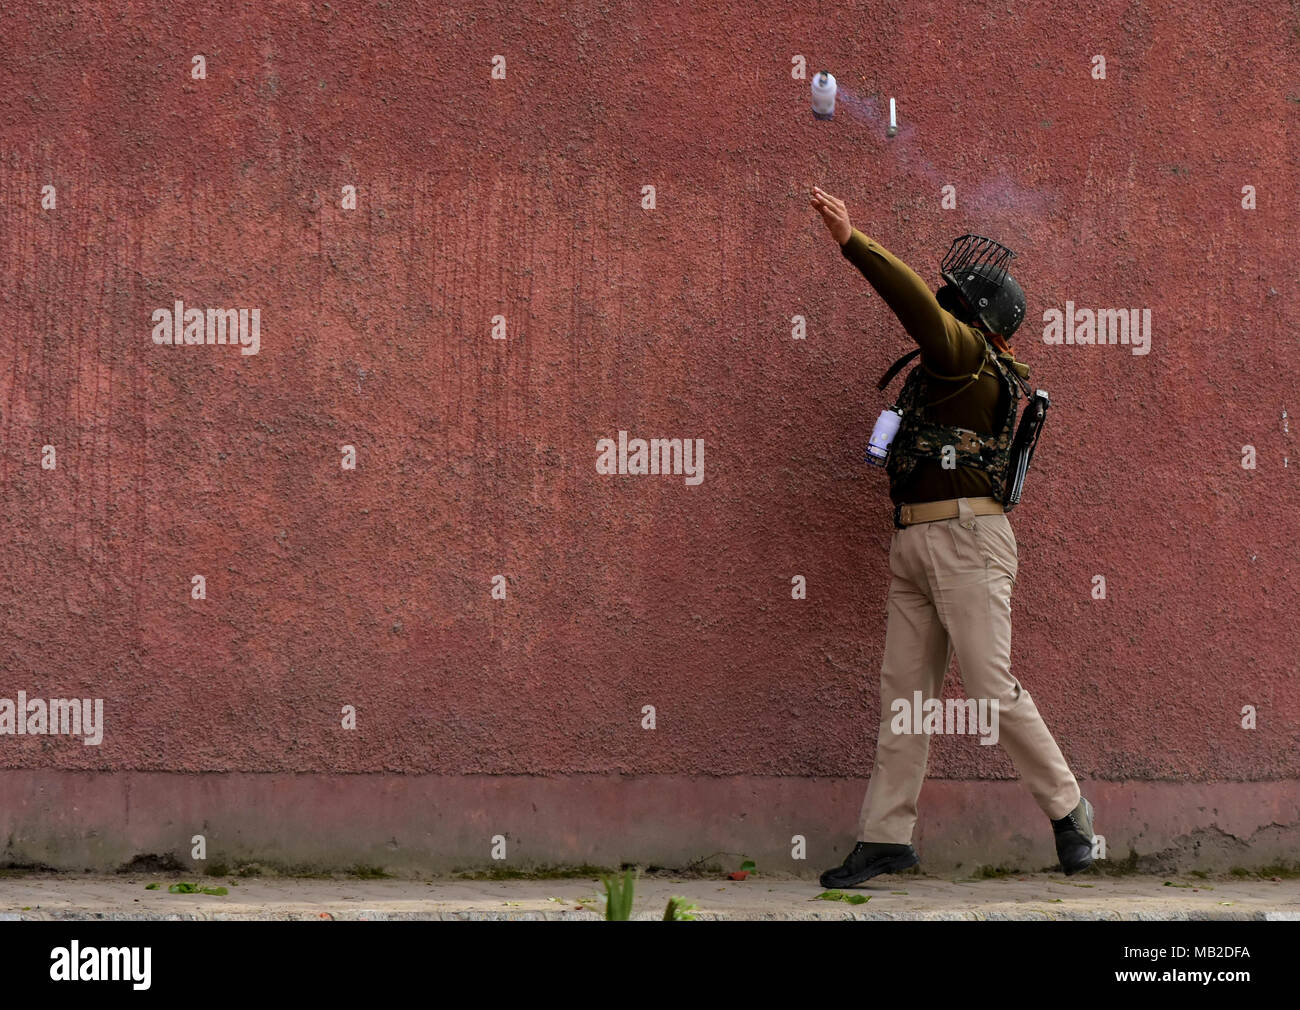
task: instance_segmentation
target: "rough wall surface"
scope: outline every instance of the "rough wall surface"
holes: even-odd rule
[[[715,5],[707,13],[667,4],[471,4],[7,5],[0,15],[0,467],[0,697],[103,698],[104,740],[0,734],[0,768],[49,784],[49,771],[512,776],[766,777],[864,779],[873,759],[891,524],[883,477],[860,462],[880,402],[873,381],[910,343],[807,206],[813,183],[846,198],[855,224],[937,283],[937,261],[954,235],[973,229],[1011,245],[1030,308],[1015,345],[1055,404],[1015,526],[1021,556],[1014,606],[1014,665],[1082,781],[1289,784],[1300,778],[1296,395],[1300,16],[1290,4],[1101,4],[1086,11],[1039,1],[966,5],[955,32],[951,4]],[[1150,349],[1045,344],[1043,312],[1067,305],[1151,309]],[[154,344],[152,313],[184,305],[260,309],[260,349]],[[704,477],[598,475],[596,440],[628,436],[704,439]],[[930,774],[955,781],[1015,778],[1007,756],[970,738],[935,739]],[[792,56],[840,78],[836,119],[815,122]],[[885,135],[889,96],[898,99],[899,134]],[[792,576],[807,578],[808,599],[791,599]],[[1258,728],[1242,730],[1242,706],[1257,707]]]

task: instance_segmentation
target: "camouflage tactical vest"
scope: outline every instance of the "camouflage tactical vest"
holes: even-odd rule
[[[931,460],[943,464],[945,446],[952,446],[955,466],[973,468],[987,473],[992,486],[991,497],[1000,502],[1004,500],[1019,397],[1019,386],[1009,371],[1009,365],[985,342],[985,355],[977,372],[969,376],[942,377],[950,379],[968,378],[968,383],[936,401],[930,400],[929,373],[924,364],[918,364],[908,375],[897,402],[903,417],[892,444],[886,467],[893,487],[900,487],[913,473],[919,460]],[[965,428],[940,424],[929,418],[927,408],[954,396],[972,384],[991,366],[1000,378],[1002,416],[997,430],[990,436]]]

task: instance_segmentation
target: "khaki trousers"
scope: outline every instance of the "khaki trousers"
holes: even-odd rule
[[[1042,811],[1055,820],[1072,811],[1080,800],[1079,786],[1029,694],[1010,672],[1011,620],[1010,599],[1018,568],[1018,550],[1008,517],[1002,514],[975,516],[968,499],[961,498],[956,518],[911,525],[895,531],[890,552],[891,583],[888,595],[886,636],[880,683],[881,717],[875,763],[861,811],[859,841],[910,844],[917,816],[917,803],[927,768],[929,734],[896,732],[895,699],[904,699],[913,707],[916,690],[926,699],[941,699],[943,682],[955,652],[967,699],[997,701],[998,737]]]

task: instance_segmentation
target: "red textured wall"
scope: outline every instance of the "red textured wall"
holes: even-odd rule
[[[1055,404],[1015,526],[1022,558],[1014,605],[1014,664],[1082,779],[1292,780],[1300,775],[1296,564],[1300,470],[1297,424],[1297,16],[1292,5],[1182,4],[1175,15],[1113,2],[1083,11],[1041,1],[985,4],[915,4],[720,6],[706,14],[667,4],[269,5],[9,4],[0,15],[0,466],[0,696],[102,697],[107,727],[101,747],[59,737],[0,737],[0,768],[184,771],[866,776],[873,755],[891,523],[883,476],[860,461],[880,400],[873,380],[911,344],[806,204],[813,183],[845,198],[855,223],[931,280],[952,236],[973,229],[1011,245],[1030,310],[1015,345]],[[179,299],[193,307],[260,307],[260,352],[154,345],[150,313]],[[1043,344],[1043,311],[1075,305],[1151,309],[1152,351]],[[704,439],[705,478],[599,476],[594,443],[618,434]],[[1003,778],[1015,773],[1000,749],[940,738],[930,752],[936,778]],[[815,122],[793,55],[841,80],[836,119]],[[901,130],[888,139],[883,110],[897,97]],[[1239,728],[1244,704],[1259,707],[1259,729]],[[341,186],[358,187],[357,210],[340,209]],[[657,706],[658,729],[640,729],[642,705]],[[194,53],[207,56],[207,80],[189,78]],[[357,470],[340,468],[342,444],[357,446]],[[358,707],[356,732],[338,726],[345,704]],[[807,576],[808,600],[790,599],[794,574]],[[207,600],[189,598],[194,573],[206,575]],[[958,210],[940,209],[942,186],[956,186]],[[493,54],[506,56],[506,80],[489,79]],[[493,575],[507,576],[508,599],[490,598]],[[490,339],[495,314],[506,316],[508,340]],[[657,208],[641,209],[641,186],[657,187]],[[1091,599],[1093,575],[1106,576],[1107,600]],[[807,339],[790,339],[794,315],[807,317]]]

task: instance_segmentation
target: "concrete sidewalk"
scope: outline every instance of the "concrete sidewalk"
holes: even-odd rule
[[[738,882],[717,877],[658,872],[641,876],[635,891],[634,919],[661,919],[668,897],[677,895],[696,905],[700,920],[1095,920],[1181,920],[1300,919],[1300,879],[1216,878],[1131,876],[1066,878],[1058,874],[1029,874],[983,879],[927,876],[916,872],[875,879],[867,887],[844,893],[869,897],[864,905],[815,899],[822,891],[815,881],[763,874]],[[595,877],[505,880],[438,879],[434,880],[198,877],[182,874],[100,876],[42,873],[27,875],[0,875],[0,920],[498,920],[596,920],[603,918],[602,887]],[[180,881],[229,889],[225,896],[168,893],[167,886]]]

